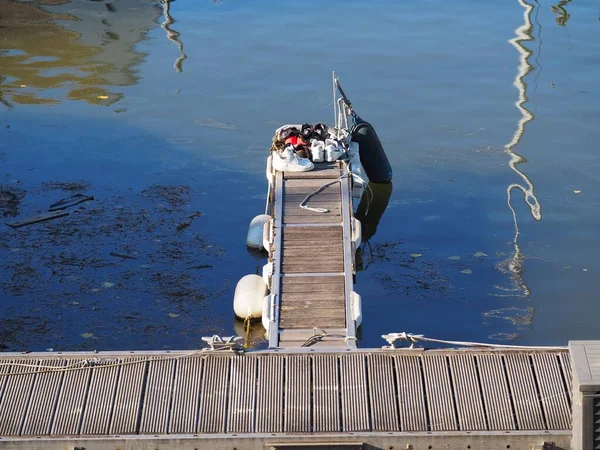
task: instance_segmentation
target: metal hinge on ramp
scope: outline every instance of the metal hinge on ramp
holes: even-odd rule
[[[531,450],[560,450],[555,444],[554,442],[544,442],[543,444],[539,445],[534,445]]]

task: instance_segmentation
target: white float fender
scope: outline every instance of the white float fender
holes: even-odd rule
[[[266,176],[267,180],[272,187],[274,184],[274,176],[272,168],[272,154],[269,154],[269,155],[267,159],[266,170]]]
[[[272,225],[273,221],[270,217],[269,221],[265,222],[263,226],[262,243],[263,248],[270,254],[271,254],[270,247],[270,245],[272,241],[271,235],[272,229]]]
[[[268,214],[261,214],[254,217],[250,223],[247,236],[246,245],[251,248],[259,249],[263,249],[263,240],[264,224],[269,222],[271,218]]]
[[[358,153],[357,153],[350,157],[350,169],[353,174],[361,178],[359,179],[353,176],[352,183],[352,194],[354,198],[360,198],[362,195],[366,187],[362,180],[366,179],[360,160]]]
[[[274,321],[274,317],[271,317],[272,311],[271,306],[273,302],[273,295],[271,294],[264,297],[263,301],[262,310],[262,325],[266,331],[266,335],[268,339],[268,332],[270,327],[270,323]]]
[[[236,285],[233,302],[233,306],[236,316],[242,319],[252,318],[257,318],[261,317],[263,310],[263,300],[268,291],[266,283],[260,275],[245,275]]]
[[[356,327],[360,326],[362,322],[362,313],[361,296],[353,290],[351,296],[351,312],[353,320],[356,322]]]
[[[352,221],[352,240],[355,244],[355,248],[358,249],[360,246],[362,242],[362,226],[360,220],[353,218]]]
[[[359,146],[357,142],[351,142],[348,149],[349,157],[349,163],[351,172],[359,176],[363,179],[366,179],[360,160],[359,150]],[[362,182],[356,179],[353,179],[353,189],[354,193],[364,190],[365,187]]]
[[[263,279],[269,288],[270,290],[270,281],[274,270],[273,265],[274,263],[271,261],[264,265],[262,271],[262,275]]]

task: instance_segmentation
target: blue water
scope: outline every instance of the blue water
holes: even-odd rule
[[[264,257],[247,252],[244,242],[249,220],[263,211],[266,196],[265,161],[273,130],[283,123],[332,122],[331,71],[335,70],[358,113],[375,126],[394,169],[393,191],[374,236],[361,248],[363,271],[358,273],[355,290],[363,296],[362,347],[382,346],[381,334],[403,330],[439,338],[519,344],[565,344],[570,339],[598,338],[598,289],[600,129],[600,8],[596,2],[528,2],[356,1],[325,4],[316,1],[256,2],[178,0],[170,3],[167,13],[161,4],[137,0],[94,2],[74,0],[59,6],[0,0],[0,214],[4,222],[27,217],[78,191],[96,198],[68,217],[15,230],[5,226],[0,229],[0,347],[11,350],[198,348],[201,335],[242,333],[231,311],[236,280],[263,267]],[[261,347],[259,328],[252,335]],[[17,198],[18,210],[8,206]]]

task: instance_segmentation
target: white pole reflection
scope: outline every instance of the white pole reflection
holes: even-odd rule
[[[182,72],[182,66],[183,62],[187,57],[183,50],[183,43],[179,39],[180,33],[170,28],[170,25],[174,24],[175,20],[171,17],[170,12],[170,4],[172,0],[161,0],[161,4],[163,8],[164,20],[161,25],[161,27],[166,33],[167,38],[172,42],[174,42],[178,47],[180,55],[174,63],[174,67],[176,72]]]
[[[523,16],[525,23],[515,30],[515,37],[508,41],[519,52],[519,60],[518,71],[513,84],[518,89],[519,97],[515,104],[521,116],[517,124],[517,128],[510,142],[504,146],[510,157],[509,166],[519,177],[523,182],[510,184],[507,188],[507,203],[513,217],[515,234],[513,240],[514,254],[500,265],[512,276],[513,284],[512,288],[495,287],[508,292],[506,296],[520,295],[527,297],[531,292],[523,277],[523,255],[518,243],[518,239],[520,234],[517,215],[512,205],[512,195],[515,190],[521,191],[528,206],[532,217],[538,222],[542,219],[541,206],[535,194],[533,184],[526,174],[521,171],[517,166],[528,161],[514,150],[521,140],[525,130],[526,124],[534,119],[533,115],[525,106],[528,100],[526,89],[525,77],[533,70],[533,66],[529,63],[529,59],[533,52],[523,46],[523,42],[533,40],[531,16],[534,7],[523,0],[517,0],[524,9]]]

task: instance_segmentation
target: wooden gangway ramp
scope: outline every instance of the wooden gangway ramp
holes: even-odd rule
[[[266,351],[236,354],[231,352],[156,352],[0,354],[0,449],[173,449],[236,448],[253,449],[278,448],[276,443],[323,442],[362,446],[342,448],[449,449],[532,449],[534,444],[552,441],[560,448],[568,448],[571,422],[571,366],[567,351],[396,350],[343,350],[302,349]]]
[[[275,172],[271,201],[274,220],[274,233],[272,257],[273,267],[271,290],[275,312],[269,332],[269,343],[271,348],[287,348],[308,345],[320,347],[356,348],[356,318],[353,314],[353,300],[354,250],[352,238],[353,211],[351,189],[351,177],[343,175],[349,171],[345,162],[316,163],[313,171],[300,173],[288,172]],[[329,182],[333,183],[311,198],[308,204],[313,208],[327,209],[327,213],[300,208],[301,202],[310,194]]]

